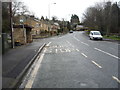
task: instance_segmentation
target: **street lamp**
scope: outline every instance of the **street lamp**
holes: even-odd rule
[[[57,4],[55,3],[50,3],[48,6],[48,15],[50,21],[50,14],[51,4]]]
[[[51,4],[57,4],[55,3],[49,3],[48,6],[48,13],[49,21],[48,30],[51,31],[50,18],[50,14]]]

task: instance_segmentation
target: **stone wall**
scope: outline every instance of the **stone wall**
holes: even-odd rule
[[[14,28],[13,37],[14,35],[14,42],[20,42],[21,44],[25,44],[25,39],[24,35],[23,28]],[[24,29],[25,29],[25,28],[24,27]]]

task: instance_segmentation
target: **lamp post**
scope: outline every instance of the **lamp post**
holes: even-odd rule
[[[12,10],[12,2],[9,2],[10,15],[10,27],[11,31],[10,29],[11,33],[11,47],[14,48],[14,43],[13,30],[13,23]]]
[[[48,16],[50,21],[51,16],[50,15],[51,8],[51,4],[57,4],[55,3],[50,3],[48,6]]]
[[[49,3],[48,6],[48,11],[49,23],[48,27],[49,33],[51,31],[50,18],[51,18],[50,14],[51,8],[51,4],[57,4],[55,3]]]

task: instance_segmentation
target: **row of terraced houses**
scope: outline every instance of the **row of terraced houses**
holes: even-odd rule
[[[60,30],[60,27],[58,23],[52,21],[48,21],[41,19],[42,20],[37,19],[32,16],[16,16],[15,19],[16,17],[16,21],[13,26],[13,36],[15,44],[24,44],[29,43],[33,41],[33,38],[39,37],[47,35],[56,35],[58,30],[59,28]]]

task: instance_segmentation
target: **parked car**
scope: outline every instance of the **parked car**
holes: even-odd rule
[[[70,30],[69,33],[73,33],[73,30]]]
[[[90,31],[89,38],[95,40],[93,39],[97,39],[102,40],[103,38],[103,37],[100,32],[101,31]]]

